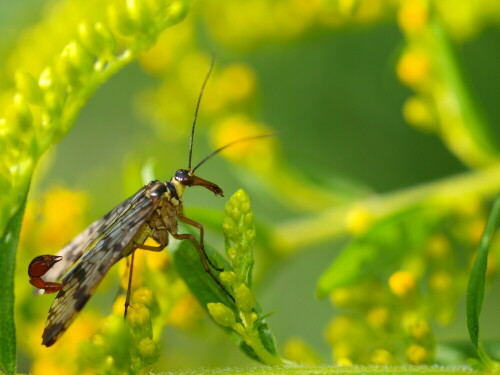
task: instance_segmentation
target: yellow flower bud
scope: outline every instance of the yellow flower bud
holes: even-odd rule
[[[95,55],[99,56],[104,49],[104,41],[100,34],[96,30],[94,25],[85,22],[78,25],[78,32],[79,40],[87,50]]]
[[[7,121],[14,128],[24,132],[32,126],[33,122],[33,117],[29,106],[26,102],[25,98],[18,92],[14,97],[12,105],[8,114]]]
[[[41,103],[42,99],[42,92],[38,83],[34,77],[27,73],[19,71],[18,70],[15,74],[16,87],[20,94],[22,94],[26,99],[28,101],[32,103],[37,104]]]
[[[153,293],[150,289],[143,287],[142,287],[138,289],[133,293],[132,300],[134,303],[141,304],[148,307],[149,309],[154,303],[154,297]]]
[[[39,78],[39,85],[42,89],[47,90],[53,88],[54,84],[55,84],[54,77],[54,73],[52,67],[48,67],[44,69]]]
[[[118,6],[114,4],[108,6],[107,12],[107,16],[109,24],[113,32],[126,37],[127,36],[132,35],[135,31],[133,23],[129,15],[123,7]]]
[[[428,132],[431,132],[435,130],[435,124],[436,120],[430,108],[429,104],[420,98],[414,96],[405,101],[403,108],[403,115],[406,121],[420,130]]]
[[[183,1],[175,1],[168,6],[167,12],[167,16],[172,24],[174,24],[181,21],[185,18],[187,14],[189,9],[187,4]]]
[[[228,257],[230,260],[234,260],[236,258],[237,254],[237,252],[235,248],[232,248],[228,249],[227,253]]]
[[[103,23],[99,22],[94,25],[95,30],[104,42],[104,49],[103,53],[109,54],[111,56],[113,55],[117,46],[117,44],[116,40],[113,36],[109,29],[103,24]]]
[[[133,22],[137,30],[143,31],[150,27],[154,20],[146,1],[142,0],[126,0],[126,6],[128,14],[130,18]]]
[[[236,304],[240,310],[244,313],[248,313],[252,311],[255,306],[256,302],[255,298],[253,294],[246,284],[241,283],[235,290],[235,294]]]
[[[139,342],[138,347],[139,354],[142,361],[149,365],[157,361],[160,355],[159,348],[156,342],[149,338],[144,338]]]
[[[150,313],[148,308],[142,304],[134,304],[134,306],[129,308],[127,315],[127,320],[132,327],[140,327],[145,326],[151,323],[151,318]]]
[[[230,271],[224,271],[219,274],[219,277],[222,283],[228,285],[232,285],[236,280],[236,275],[234,272]]]
[[[219,325],[227,327],[231,327],[235,325],[236,321],[235,316],[232,310],[223,304],[221,303],[208,303],[207,306],[209,313],[212,317]]]
[[[75,41],[72,41],[65,46],[56,63],[57,70],[66,83],[73,85],[84,80],[86,78],[81,75],[90,71],[93,67],[93,59],[83,47],[82,45]]]
[[[422,364],[428,361],[429,359],[430,354],[424,347],[417,345],[411,345],[406,351],[406,355],[409,361],[414,364],[419,365],[417,364]]]

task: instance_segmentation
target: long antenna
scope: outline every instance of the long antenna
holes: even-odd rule
[[[192,154],[195,128],[198,112],[200,105],[203,93],[208,80],[213,68],[215,60],[215,55],[216,54],[212,53],[210,66],[203,83],[201,88],[196,107],[192,126],[190,142],[189,151],[188,169],[191,169]]]
[[[255,136],[251,136],[236,140],[225,145],[214,151],[202,160],[192,169],[193,174],[196,170],[198,168],[208,160],[225,149],[238,143],[239,143],[251,140],[262,138],[275,136],[278,133],[267,133],[269,134],[264,134]]]

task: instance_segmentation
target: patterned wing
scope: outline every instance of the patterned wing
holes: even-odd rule
[[[96,241],[100,237],[116,224],[119,218],[130,209],[131,205],[137,200],[137,197],[144,195],[146,190],[151,185],[146,185],[135,194],[109,212],[103,217],[90,224],[85,230],[76,237],[55,255],[61,256],[62,260],[55,264],[42,278],[47,281],[55,281],[61,278],[71,267]],[[43,294],[43,290],[38,289],[34,292],[37,294]]]
[[[63,279],[63,287],[59,292],[51,306],[42,337],[42,345],[51,346],[69,326],[73,321],[78,313],[84,306],[110,267],[116,263],[122,256],[122,252],[130,243],[139,230],[157,207],[160,198],[147,196],[146,191],[152,184],[152,182],[129,199],[127,204],[119,214],[115,214],[115,219],[111,225],[106,226],[106,231],[94,237],[93,241],[86,241],[87,246],[91,246],[88,250],[84,249],[84,254],[78,263]]]

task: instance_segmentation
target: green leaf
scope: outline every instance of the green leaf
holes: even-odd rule
[[[467,291],[466,309],[467,315],[467,322],[470,338],[479,356],[485,365],[491,365],[492,361],[483,349],[479,340],[479,320],[484,298],[484,293],[486,278],[488,255],[492,239],[496,230],[500,223],[500,196],[495,199],[485,230],[481,239],[477,256],[472,268]]]
[[[183,240],[179,241],[173,240],[171,244],[168,248],[172,254],[175,267],[178,272],[185,282],[204,308],[206,308],[206,304],[220,302],[237,312],[235,305],[204,269],[200,258],[192,242],[188,240]],[[212,247],[205,242],[205,250],[210,259],[217,265],[221,266],[226,270],[232,270],[228,261]],[[193,233],[198,238],[200,232],[195,232],[188,226],[179,222],[179,233]],[[216,277],[218,272],[215,271]]]
[[[410,252],[420,249],[428,237],[429,233],[439,218],[439,213],[431,209],[426,209],[422,207],[414,207],[382,220],[376,224],[363,235],[353,240],[333,262],[330,266],[321,276],[317,286],[317,296],[323,298],[336,288],[350,285],[365,277],[391,271],[400,264],[403,258]]]
[[[10,220],[3,235],[0,240],[0,302],[0,370],[9,374],[15,374],[16,370],[16,339],[14,319],[14,280],[15,258],[18,241],[26,200],[26,193],[23,202],[19,209]]]

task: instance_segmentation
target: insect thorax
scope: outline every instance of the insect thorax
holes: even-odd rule
[[[183,184],[173,178],[169,181],[163,182],[156,180],[149,183],[149,187],[145,194],[152,199],[156,199],[160,198],[163,200],[168,200],[173,206],[177,206],[182,204],[182,197],[185,187]]]
[[[182,195],[180,198],[176,186],[170,181],[165,182],[157,181],[152,181],[149,185],[146,195],[153,200],[156,207],[152,213],[147,219],[134,237],[130,244],[123,249],[121,256],[123,257],[128,255],[135,249],[135,245],[141,245],[150,237],[154,239],[161,247],[165,247],[168,243],[168,233],[177,233],[177,219],[182,213],[183,208],[182,201]]]

